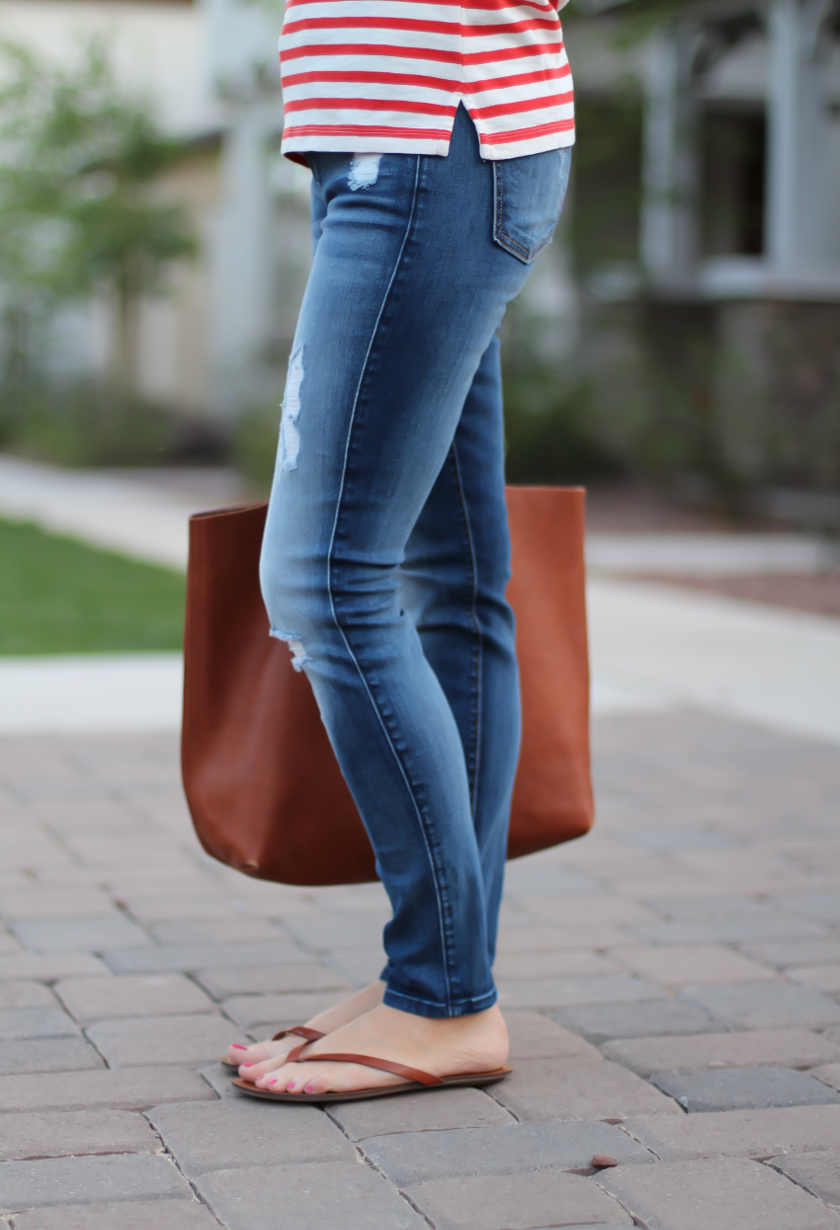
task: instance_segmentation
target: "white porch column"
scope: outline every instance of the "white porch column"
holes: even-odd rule
[[[671,26],[656,37],[650,46],[645,77],[645,113],[643,163],[643,199],[641,229],[641,251],[644,268],[653,281],[660,283],[680,283],[689,279],[696,263],[698,248],[696,207],[697,185],[697,156],[695,136],[695,103],[691,93],[690,70],[690,33],[682,28]]]
[[[276,47],[282,16],[266,7],[234,0],[200,0],[208,12],[208,71],[228,116],[220,167],[220,195],[209,256],[214,290],[211,335],[214,399],[219,410],[232,410],[259,399],[263,396],[261,354],[273,331],[273,208],[268,179],[268,142],[282,130],[282,105],[279,92],[265,91],[263,79],[273,77],[280,86]]]
[[[828,256],[829,192],[826,178],[829,130],[823,73],[820,57],[820,27],[827,8],[825,0],[771,0],[768,13],[769,62],[768,67],[768,168],[766,225],[768,262],[777,274],[820,270]]]

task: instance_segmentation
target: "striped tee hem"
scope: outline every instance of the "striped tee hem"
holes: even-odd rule
[[[286,122],[281,150],[299,162],[307,151],[447,155],[457,107],[463,101],[478,131],[481,156],[489,160],[503,160],[574,144],[574,105],[571,75],[557,10],[546,0],[291,0],[279,46]]]

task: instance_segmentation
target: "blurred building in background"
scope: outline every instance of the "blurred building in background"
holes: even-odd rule
[[[810,521],[840,520],[840,176],[840,0],[576,0],[564,13],[579,102],[579,138],[572,189],[558,242],[549,249],[507,324],[507,391],[512,477],[519,480],[576,478],[621,469],[655,476],[701,498],[743,496]],[[283,372],[309,263],[308,173],[279,157],[282,114],[276,47],[282,15],[274,0],[0,0],[0,34],[25,41],[52,57],[70,56],[75,39],[97,30],[110,36],[119,80],[150,92],[163,128],[182,142],[183,156],[154,186],[155,196],[187,206],[201,241],[202,260],[177,267],[169,294],[142,304],[139,365],[143,394],[187,413],[226,422],[262,407],[275,432]],[[71,370],[108,369],[113,314],[105,301],[64,310],[50,360]]]
[[[613,263],[592,235],[583,244],[591,303],[614,301],[588,337],[599,360],[623,350],[624,365],[644,403],[631,412],[606,390],[622,451],[642,447],[648,465],[679,473],[702,494],[703,487],[750,488],[765,511],[840,524],[840,156],[840,5],[834,0],[597,0],[591,4],[578,65],[582,118],[581,146],[586,143],[588,106],[601,107],[601,129],[611,108],[617,131],[631,137],[624,159],[609,141],[599,172],[585,190],[604,194],[609,242],[627,245]],[[605,23],[617,32],[640,32],[632,60],[592,56],[590,73],[585,47],[602,48]],[[629,189],[621,202],[609,192],[610,168],[623,165]],[[633,73],[638,121],[633,131],[634,88],[615,91],[618,67]]]
[[[119,84],[129,91],[146,93],[163,130],[183,142],[183,157],[154,184],[154,196],[186,206],[199,238],[202,259],[179,267],[167,295],[143,302],[140,323],[140,393],[193,415],[230,415],[267,393],[265,376],[279,338],[293,330],[293,301],[306,271],[308,246],[302,208],[284,209],[287,197],[301,195],[298,177],[278,166],[282,117],[276,49],[280,18],[265,8],[231,0],[10,0],[0,5],[0,33],[56,60],[73,59],[80,43],[98,35],[107,40]],[[114,341],[111,305],[97,302],[61,314],[53,361],[74,370],[89,368],[106,374]]]

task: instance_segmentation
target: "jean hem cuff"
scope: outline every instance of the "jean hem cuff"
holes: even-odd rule
[[[495,988],[487,995],[451,1004],[429,1002],[394,991],[390,986],[385,993],[383,1001],[385,1005],[412,1014],[432,1018],[447,1018],[471,1015],[487,1010],[496,1003],[498,996]]]

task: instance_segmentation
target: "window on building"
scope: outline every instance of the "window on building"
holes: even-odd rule
[[[761,256],[764,252],[764,235],[767,127],[764,110],[716,106],[707,108],[701,122],[700,142],[702,158],[701,198],[702,250],[704,256]]]

